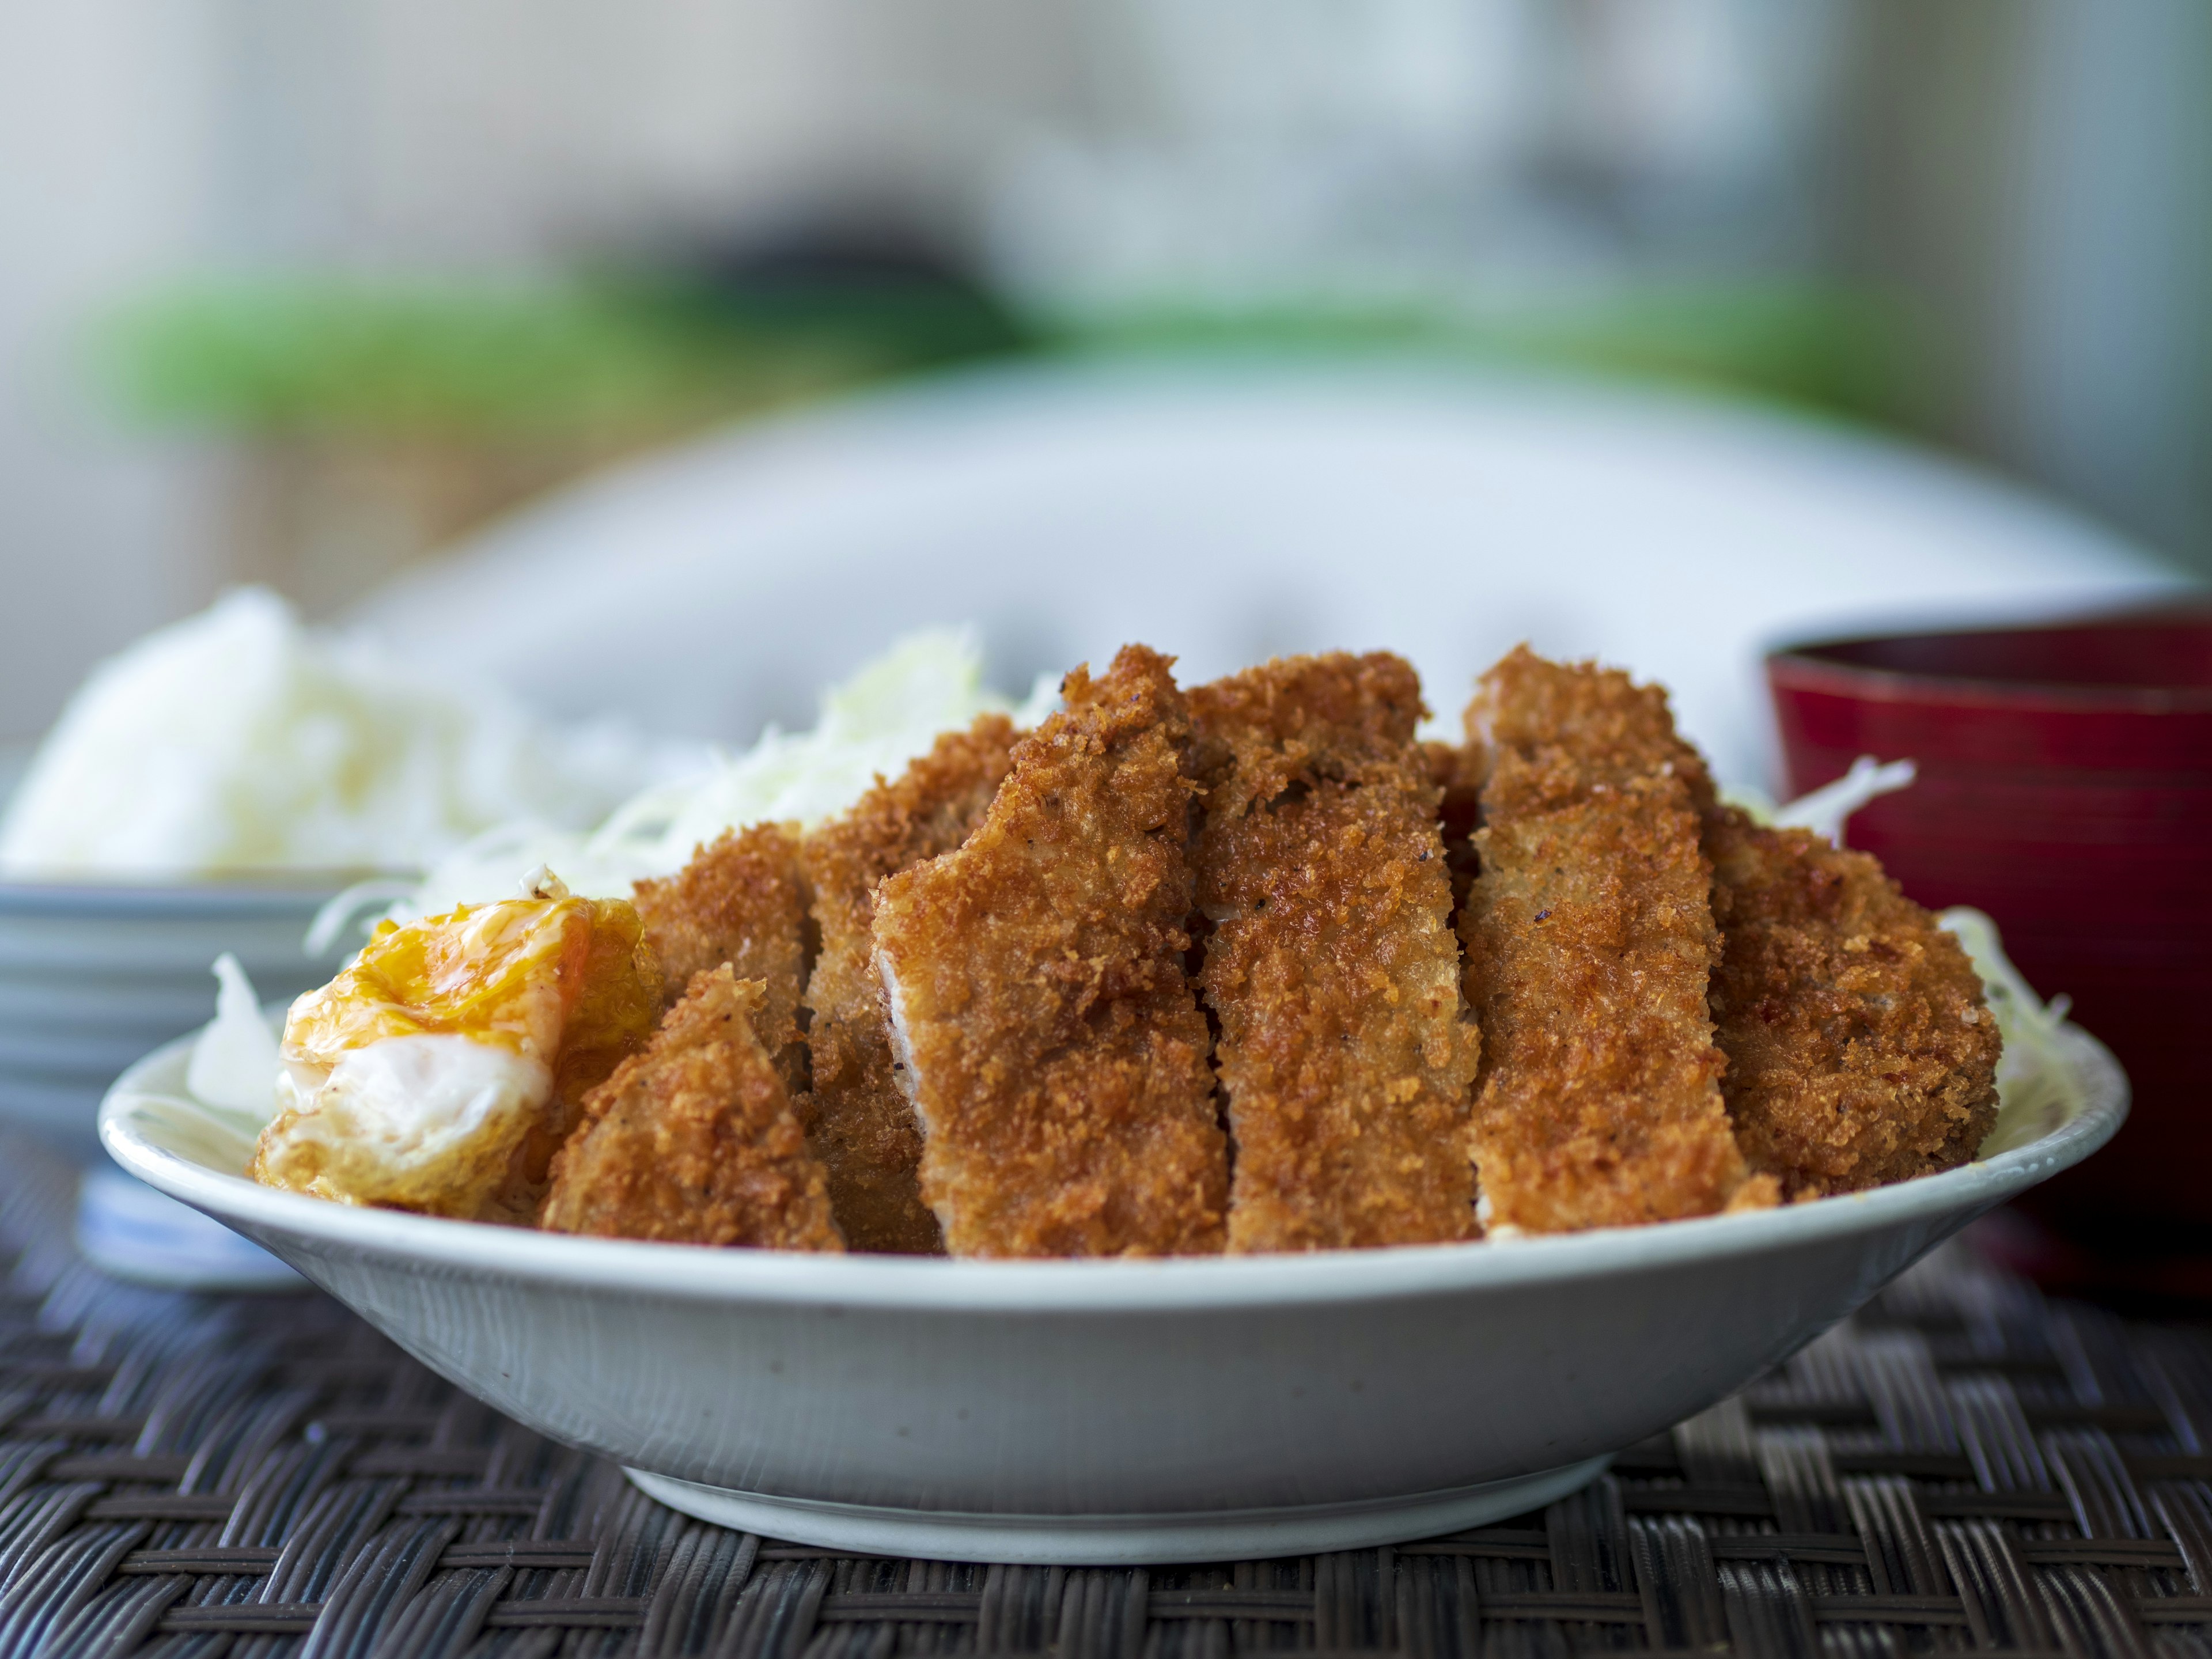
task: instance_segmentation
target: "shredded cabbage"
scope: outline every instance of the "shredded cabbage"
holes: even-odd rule
[[[225,952],[212,968],[219,986],[216,1018],[198,1033],[189,1058],[186,1079],[187,1092],[203,1102],[233,1114],[252,1126],[244,1132],[255,1134],[277,1109],[276,1080],[283,1069],[278,1045],[248,977],[234,956]]]
[[[442,859],[421,882],[371,881],[341,894],[318,918],[309,948],[327,948],[357,919],[380,905],[401,921],[510,895],[520,873],[543,865],[559,869],[575,894],[593,897],[628,897],[636,880],[670,874],[724,831],[763,822],[819,823],[851,805],[879,777],[895,776],[946,731],[964,728],[983,712],[1010,713],[1018,726],[1035,726],[1058,704],[1058,682],[1043,677],[1021,708],[984,685],[981,647],[973,629],[938,629],[908,635],[825,696],[817,725],[798,734],[769,728],[751,748],[737,755],[715,754],[702,769],[645,790],[618,806],[598,829],[583,833],[523,818],[491,828]]]
[[[1916,763],[1908,759],[1881,764],[1869,756],[1860,756],[1843,776],[1778,808],[1773,819],[1778,827],[1807,829],[1842,848],[1845,824],[1853,813],[1878,797],[1908,787],[1917,777]]]
[[[1959,939],[1984,983],[1986,1006],[1996,1022],[2003,1042],[1996,1078],[2001,1102],[1998,1117],[1977,1154],[1983,1158],[2040,1139],[2063,1123],[2074,1097],[2060,1036],[2070,1001],[2062,994],[2045,1004],[2004,954],[1996,925],[1986,914],[1968,907],[1955,907],[1939,914],[1938,924]]]
[[[1843,777],[1778,807],[1759,789],[1744,785],[1723,789],[1722,799],[1749,813],[1758,823],[1778,828],[1802,828],[1814,832],[1838,847],[1844,846],[1844,826],[1851,815],[1874,799],[1911,785],[1917,775],[1917,764],[1909,758],[1882,764],[1870,756],[1859,756]]]

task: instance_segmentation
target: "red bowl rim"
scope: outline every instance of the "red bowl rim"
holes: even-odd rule
[[[1769,678],[1777,690],[1822,692],[1866,701],[1944,704],[2014,711],[2051,710],[2145,714],[2212,713],[2212,686],[2125,686],[1942,674],[1838,661],[1820,653],[1844,647],[1973,635],[2027,633],[2160,623],[2197,623],[2212,628],[2212,606],[2188,605],[2129,610],[2025,624],[1931,628],[1826,637],[1776,647],[1764,659]]]

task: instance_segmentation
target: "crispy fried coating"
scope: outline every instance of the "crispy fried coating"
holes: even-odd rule
[[[1705,817],[1705,847],[1715,866],[1715,908],[1725,945],[1711,983],[1711,1006],[1728,1066],[1722,1088],[1750,1167],[1777,1177],[1791,1197],[1858,1189],[1954,1167],[1971,1158],[1994,1122],[1998,1103],[1994,1079],[2001,1040],[1976,973],[1958,941],[1902,893],[1871,856],[1837,848],[1807,830],[1764,829],[1735,808],[1717,806]]]
[[[807,1060],[798,1016],[811,953],[811,890],[802,866],[799,838],[794,827],[763,823],[741,831],[726,831],[673,876],[635,883],[635,902],[665,974],[665,1006],[675,1006],[696,974],[728,963],[738,979],[761,979],[768,991],[754,1029],[794,1094],[807,1086]]]
[[[669,1242],[840,1252],[845,1244],[832,1219],[826,1174],[811,1153],[777,1070],[755,1034],[752,1019],[768,1006],[769,988],[760,980],[738,981],[726,964],[698,974],[642,1052],[623,1062],[585,1101],[585,1121],[557,1154],[538,1223],[548,1231]]]
[[[1486,672],[1464,714],[1468,756],[1481,767],[1482,818],[1524,817],[1586,800],[1595,793],[1655,775],[1682,777],[1693,806],[1701,806],[1711,790],[1703,762],[1675,731],[1665,690],[1658,685],[1637,685],[1626,673],[1588,664],[1562,665],[1538,656],[1523,644]]]
[[[1491,1222],[1537,1232],[1643,1223],[1775,1201],[1774,1182],[1750,1176],[1717,1087],[1723,1065],[1705,998],[1719,947],[1699,823],[1662,690],[1633,686],[1624,673],[1547,662],[1521,647],[1484,676],[1467,716],[1468,736],[1491,754],[1477,842],[1483,865],[1463,918],[1468,1000],[1481,1022],[1485,1049],[1472,1138]]]
[[[1721,1090],[1747,1165],[1794,1197],[1857,1189],[1954,1167],[1971,1158],[1994,1121],[2000,1036],[1965,951],[1867,856],[1839,850],[1805,831],[1767,830],[1719,800],[1704,758],[1674,732],[1662,691],[1613,677],[1604,695],[1579,696],[1555,678],[1531,675],[1521,715],[1531,730],[1547,721],[1573,720],[1616,768],[1632,767],[1635,756],[1665,757],[1701,818],[1701,848],[1713,872],[1712,906],[1723,943],[1707,991],[1718,1045],[1727,1060]]]
[[[1192,854],[1199,908],[1212,923],[1200,983],[1219,1025],[1217,1058],[1235,1149],[1227,1247],[1233,1252],[1341,1249],[1461,1240],[1474,1233],[1474,1182],[1466,1130],[1480,1039],[1460,1000],[1460,947],[1450,929],[1451,888],[1438,818],[1439,793],[1412,738],[1422,712],[1418,677],[1401,657],[1337,654],[1279,660],[1193,690],[1189,699],[1206,810]]]
[[[1224,1247],[1228,1170],[1207,1059],[1208,1031],[1182,968],[1194,884],[1186,853],[1194,786],[1188,772],[1188,715],[1164,657],[1131,645],[1097,681],[1079,667],[1063,684],[1064,707],[1013,751],[1012,768],[981,823],[961,848],[890,877],[878,890],[872,938],[897,1049],[924,1129],[921,1188],[954,1255],[1057,1256],[1213,1253]]]
[[[967,732],[946,733],[896,780],[874,787],[847,813],[807,835],[802,853],[821,946],[806,991],[812,1083],[811,1097],[803,1103],[811,1142],[827,1169],[834,1212],[852,1249],[935,1255],[944,1249],[939,1221],[922,1201],[917,1171],[923,1142],[912,1106],[897,1081],[879,982],[871,960],[875,888],[885,877],[957,848],[979,823],[1010,767],[1015,730],[1004,715],[986,714]]]

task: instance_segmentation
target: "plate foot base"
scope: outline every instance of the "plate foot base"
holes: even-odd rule
[[[1611,1460],[1601,1457],[1528,1475],[1462,1487],[1351,1503],[1266,1509],[1160,1514],[1064,1516],[934,1511],[821,1502],[738,1492],[629,1468],[629,1479],[656,1501],[709,1522],[797,1543],[861,1553],[944,1560],[1073,1565],[1100,1565],[1252,1559],[1343,1550],[1407,1541],[1474,1527],[1540,1508],[1595,1479]]]

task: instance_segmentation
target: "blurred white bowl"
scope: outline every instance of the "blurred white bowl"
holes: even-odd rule
[[[213,1013],[216,987],[210,964],[225,951],[235,954],[263,997],[287,1000],[327,980],[347,952],[343,948],[310,957],[302,945],[316,910],[338,890],[337,881],[306,877],[289,880],[138,885],[14,882],[0,884],[0,1121],[33,1133],[82,1164],[100,1159],[95,1120],[100,1097],[120,1073],[148,1051],[204,1024]]]
[[[1920,1255],[1982,1212],[2096,1150],[2125,1115],[2126,1081],[2100,1044],[2069,1028],[2050,1078],[2058,1104],[2035,1139],[1961,1169],[1874,1191],[1753,1213],[1503,1243],[1155,1261],[991,1262],[724,1249],[568,1237],[339,1205],[258,1186],[241,1175],[259,1122],[193,1100],[184,1089],[187,1043],[154,1054],[120,1079],[100,1114],[105,1144],[130,1172],[258,1241],[463,1389],[556,1438],[620,1459],[654,1498],[720,1524],[829,1547],[953,1559],[1076,1563],[1236,1559],[1358,1547],[1471,1527],[1543,1504],[1596,1474],[1608,1455],[1721,1400],[1859,1305]]]
[[[1396,648],[1415,661],[1437,711],[1455,720],[1475,673],[1523,637],[1551,654],[1598,654],[1669,685],[1686,726],[1729,781],[1774,783],[1759,654],[1778,635],[1910,619],[2017,617],[2130,599],[2184,581],[2110,532],[1950,462],[1834,426],[1715,401],[1499,376],[1258,366],[1032,368],[945,380],[716,436],[606,475],[502,525],[447,562],[400,583],[360,614],[399,647],[471,663],[556,713],[623,713],[649,729],[748,741],[765,720],[808,724],[817,694],[903,631],[928,623],[981,623],[999,684],[1012,691],[1137,638],[1176,653],[1201,679],[1285,650]]]

